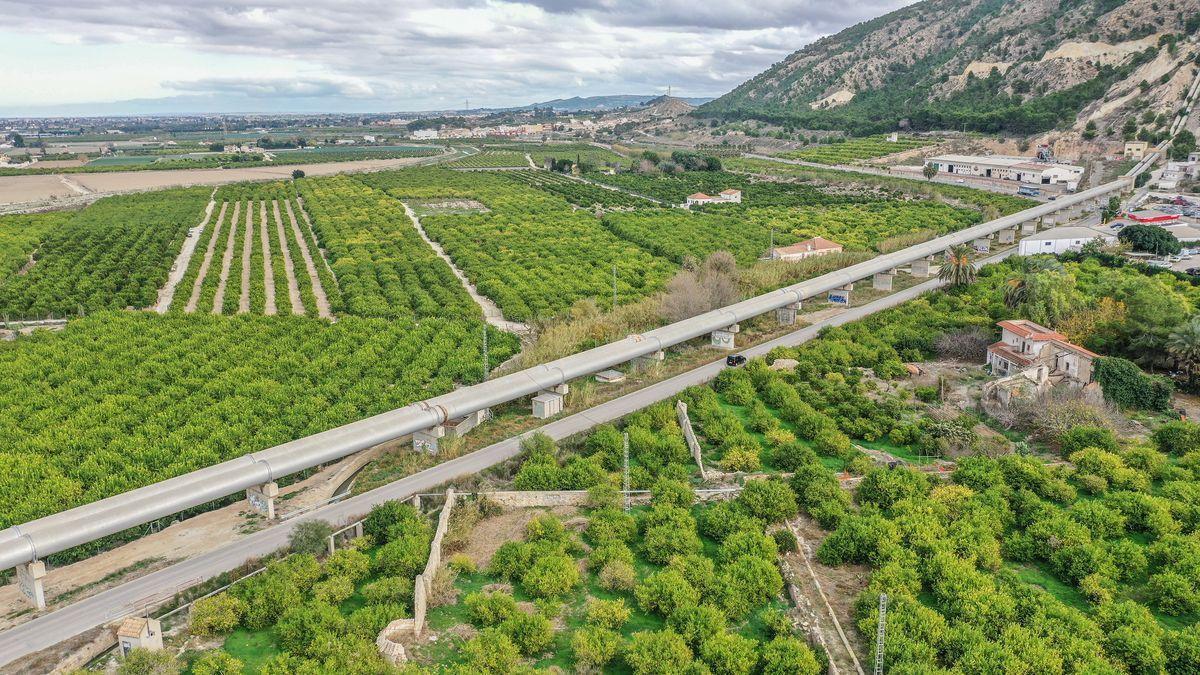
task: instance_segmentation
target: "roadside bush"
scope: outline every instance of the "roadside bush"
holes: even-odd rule
[[[197,601],[193,604],[190,614],[190,629],[192,633],[205,637],[227,634],[237,627],[246,609],[246,604],[241,600],[226,593],[220,593]]]
[[[130,651],[122,660],[116,671],[117,675],[176,675],[181,672],[182,668],[171,652],[164,650],[151,651],[147,649],[138,648]]]
[[[226,652],[220,649],[207,652],[191,665],[190,672],[194,675],[242,675],[244,667],[243,662]]]
[[[328,522],[321,520],[311,520],[298,523],[289,536],[289,547],[293,552],[309,554],[314,556],[324,554],[328,547],[328,538],[333,532],[333,527]]]
[[[377,505],[373,508],[363,522],[363,531],[365,536],[369,536],[380,546],[391,540],[390,532],[398,525],[404,529],[428,526],[424,516],[409,504],[394,500]]]
[[[344,577],[353,582],[357,582],[367,577],[370,571],[371,561],[368,555],[360,551],[352,549],[341,549],[330,555],[324,564],[324,569],[327,575]]]

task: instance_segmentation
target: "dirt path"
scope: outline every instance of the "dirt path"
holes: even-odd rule
[[[194,283],[191,295],[185,307],[185,312],[194,313],[197,307],[203,283],[207,275],[215,249],[216,244],[221,232],[228,204],[223,201],[216,224]]]
[[[62,183],[77,194],[82,195],[87,195],[92,194],[92,191],[74,180],[65,175],[60,175],[59,178]]]
[[[486,322],[502,330],[522,334],[530,332],[529,326],[523,323],[506,320],[498,306],[490,299],[480,294],[468,278],[455,264],[452,259],[436,241],[429,237],[420,222],[419,218],[406,202],[400,202],[421,237],[435,252],[442,259],[447,263],[466,291],[482,309]]]
[[[239,300],[238,314],[249,313],[250,309],[251,258],[253,247],[253,235],[254,231],[253,218],[253,201],[248,201],[246,211],[246,232],[243,245],[241,273],[241,290]]]
[[[854,601],[867,584],[869,573],[863,565],[845,565],[837,567],[828,567],[817,561],[814,555],[817,547],[826,534],[808,517],[803,515],[788,524],[797,537],[800,550],[785,557],[793,572],[791,580],[799,597],[795,598],[803,624],[826,649],[831,661],[831,672],[863,675],[862,661],[868,657],[868,649],[855,627],[853,616]]]
[[[221,270],[211,312],[215,314],[222,314],[225,294],[235,246],[241,203],[235,201],[233,214],[231,218],[229,231],[223,253]]]
[[[260,240],[263,257],[264,291],[264,314],[269,316],[277,314],[275,296],[275,287],[267,222],[267,213],[265,201],[260,201],[260,213],[259,222]]]
[[[186,273],[199,241],[200,236],[209,222],[216,204],[210,195],[210,201],[207,205],[203,219],[199,225],[190,229],[184,241],[179,254],[169,273],[167,282],[159,291],[155,311],[160,314],[166,314],[172,302],[178,285]]]
[[[297,197],[297,202],[298,210],[306,225],[308,232],[312,234],[313,241],[317,241],[316,234],[302,197]],[[327,258],[326,251],[318,246],[318,250],[323,264],[330,275],[333,279],[335,286],[339,287],[337,278]]]
[[[526,152],[525,157],[530,167],[530,168],[537,169],[538,167],[534,162],[530,154]]]
[[[294,264],[291,255],[277,200],[272,200],[273,211],[286,272],[286,278],[292,314],[304,316],[305,312],[294,270]]]
[[[331,320],[333,317],[325,291],[320,281],[314,261],[307,245],[306,239],[297,222],[290,200],[285,202],[287,212],[298,247],[305,264],[317,305],[318,317]]]

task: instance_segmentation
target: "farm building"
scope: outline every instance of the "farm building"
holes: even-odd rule
[[[1033,255],[1042,253],[1057,255],[1072,250],[1078,250],[1089,241],[1100,239],[1107,244],[1113,243],[1118,239],[1112,234],[1088,227],[1078,226],[1055,228],[1035,235],[1031,235],[1021,240],[1019,246],[1019,255]]]
[[[956,175],[1008,180],[1027,184],[1064,186],[1069,190],[1075,190],[1084,172],[1084,167],[1066,164],[1056,164],[1040,162],[1033,158],[1019,157],[996,156],[941,155],[929,159],[928,163],[934,165],[940,172]]]
[[[715,203],[741,203],[742,199],[742,194],[740,190],[732,189],[728,189],[721,191],[717,196],[711,196],[704,193],[697,193],[687,196],[686,201],[686,206],[689,207],[695,205]]]
[[[770,259],[791,262],[813,257],[843,252],[843,248],[841,244],[819,237],[815,237],[792,245],[773,248],[768,255]]]

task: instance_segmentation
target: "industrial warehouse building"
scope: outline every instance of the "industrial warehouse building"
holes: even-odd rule
[[[1088,227],[1078,226],[1074,227],[1060,227],[1023,238],[1019,245],[1019,255],[1052,254],[1057,255],[1072,250],[1078,250],[1089,241],[1099,238],[1106,244],[1111,244],[1117,242],[1117,237],[1112,234]]]
[[[1007,180],[1030,185],[1055,185],[1064,187],[1068,190],[1076,190],[1085,168],[1075,165],[1040,162],[1033,158],[1021,157],[994,156],[942,155],[930,158],[928,162],[940,172],[955,175]]]

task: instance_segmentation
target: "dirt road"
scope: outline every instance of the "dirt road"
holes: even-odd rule
[[[177,287],[186,273],[199,241],[201,234],[211,219],[215,204],[210,194],[210,201],[206,208],[204,218],[198,226],[190,229],[182,246],[180,253],[171,269],[166,284],[160,289],[155,307],[155,311],[160,314],[166,313],[173,301]]]

